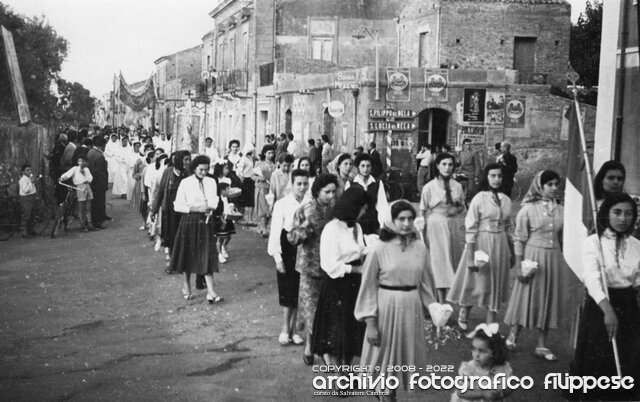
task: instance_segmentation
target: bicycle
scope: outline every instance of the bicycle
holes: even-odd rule
[[[69,224],[74,217],[74,212],[77,208],[77,197],[76,193],[77,187],[71,186],[61,182],[57,183],[69,189],[64,200],[59,207],[59,213],[56,218],[50,234],[51,238],[55,238],[59,231],[63,228],[66,233],[68,230]]]
[[[43,181],[43,177],[39,176],[35,184],[37,193],[36,202],[34,206],[35,225],[34,230],[38,235],[42,235],[47,229],[51,223],[56,217],[55,204],[52,198],[50,191]]]

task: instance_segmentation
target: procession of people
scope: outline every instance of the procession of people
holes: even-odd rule
[[[587,239],[584,278],[576,277],[562,255],[563,207],[560,189],[563,178],[552,169],[537,172],[523,201],[516,204],[509,198],[517,165],[509,143],[501,143],[499,156],[482,160],[465,142],[461,153],[453,154],[440,146],[425,147],[419,160],[420,203],[389,199],[387,184],[380,172],[372,173],[379,160],[375,146],[335,155],[326,136],[304,154],[291,135],[281,135],[277,142],[269,140],[257,154],[253,146],[233,139],[225,150],[214,147],[212,138],[206,138],[204,154],[173,149],[165,134],[105,128],[62,133],[51,154],[52,178],[61,183],[68,181],[77,192],[78,213],[84,232],[107,228],[106,193],[113,198],[126,198],[130,208],[141,215],[141,228],[155,244],[154,251],[165,253],[165,273],[183,275],[180,292],[185,300],[193,300],[195,289],[205,289],[208,304],[224,303],[224,286],[214,286],[213,275],[232,260],[228,246],[238,227],[257,229],[268,240],[266,250],[272,258],[283,322],[276,341],[282,346],[301,345],[303,363],[310,366],[317,360],[336,366],[357,363],[366,366],[419,365],[427,360],[423,319],[433,320],[431,307],[448,305],[458,310],[448,324],[469,335],[475,348],[486,350],[493,358],[462,363],[461,376],[496,369],[511,375],[513,367],[507,363],[509,353],[519,348],[519,337],[524,329],[537,331],[533,355],[548,364],[559,360],[547,333],[572,320],[578,306],[582,312],[577,324],[577,348],[571,371],[580,375],[615,375],[610,338],[619,338],[623,370],[630,375],[640,375],[640,315],[636,298],[640,280],[640,241],[633,237],[637,215],[636,205],[624,191],[625,168],[618,162],[606,162],[594,179],[599,211],[594,234]],[[26,235],[31,235],[29,197],[33,194],[28,165],[20,182],[20,195],[24,198]],[[497,400],[508,395],[506,390],[487,394],[454,395],[451,400]],[[614,397],[632,398],[638,395],[637,387],[628,392],[581,394],[582,399]],[[407,373],[384,371],[376,374],[397,377],[407,386]],[[486,313],[479,322],[472,321],[472,308],[481,307]],[[576,289],[586,289],[584,300],[575,299]],[[603,281],[598,265],[603,257],[606,276]],[[382,400],[396,400],[395,392],[380,396]],[[504,337],[499,333],[499,319],[505,324]],[[609,287],[610,299],[605,296],[604,286]]]

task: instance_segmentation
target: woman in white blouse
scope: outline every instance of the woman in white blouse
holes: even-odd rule
[[[585,239],[583,259],[584,279],[588,294],[579,326],[575,358],[570,367],[571,375],[600,377],[617,375],[611,339],[616,338],[622,375],[640,379],[640,310],[637,297],[640,286],[640,241],[631,236],[637,216],[637,206],[630,196],[625,193],[617,193],[605,198],[598,212],[597,219],[597,233]],[[640,400],[640,388],[637,384],[630,390],[595,389],[585,394],[574,392],[570,397],[583,399],[626,400]],[[601,276],[600,261],[603,261],[605,278]],[[608,288],[609,297],[607,298],[604,287]]]
[[[193,174],[180,182],[174,204],[174,210],[183,214],[178,228],[172,253],[170,270],[180,273],[185,273],[184,280],[183,295],[186,301],[192,299],[190,280],[190,274],[204,275],[207,287],[207,299],[210,305],[224,300],[213,290],[213,273],[218,271],[218,259],[215,244],[215,217],[211,216],[217,207],[219,201],[215,179],[205,176],[209,169],[210,161],[207,156],[201,155],[194,158],[191,164]]]
[[[297,320],[299,281],[300,275],[295,269],[297,253],[297,246],[291,245],[287,239],[287,233],[292,230],[294,213],[301,206],[308,188],[308,182],[309,172],[297,169],[291,172],[292,192],[275,203],[273,211],[268,244],[268,254],[273,257],[276,264],[279,299],[279,303],[283,308],[283,323],[279,339],[279,343],[284,346],[293,343],[297,345],[304,344],[304,339],[294,332]]]
[[[323,356],[326,364],[338,365],[350,363],[353,356],[360,356],[364,339],[365,325],[355,319],[354,312],[362,275],[362,266],[366,253],[363,230],[356,221],[367,211],[368,195],[360,186],[353,186],[344,192],[337,202],[334,211],[334,219],[325,226],[320,238],[320,266],[327,275],[322,282],[313,328],[311,343],[312,353]]]

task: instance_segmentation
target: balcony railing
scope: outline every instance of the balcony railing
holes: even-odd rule
[[[247,72],[246,70],[228,70],[226,71],[219,71],[217,76],[216,85],[216,93],[231,92],[243,91],[247,91],[248,87]]]
[[[519,71],[518,77],[518,83],[524,85],[549,85],[549,74],[545,73],[525,72]]]

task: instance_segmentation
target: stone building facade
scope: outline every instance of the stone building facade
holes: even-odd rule
[[[415,174],[415,156],[421,144],[448,144],[454,147],[468,136],[483,152],[505,138],[510,140],[521,163],[519,177],[524,187],[538,168],[561,163],[567,126],[562,114],[570,101],[549,94],[552,86],[563,87],[567,70],[570,23],[570,7],[565,0],[456,0],[422,1],[371,0],[349,1],[256,0],[249,2],[223,1],[211,14],[216,24],[216,65],[219,83],[233,63],[227,61],[220,26],[229,26],[227,21],[247,6],[251,14],[248,19],[249,55],[246,92],[216,91],[213,103],[214,115],[213,130],[222,146],[232,137],[262,147],[265,133],[292,132],[303,147],[307,139],[329,134],[336,153],[375,141],[387,164],[401,169],[408,184]],[[594,110],[586,108],[585,126],[593,139]],[[478,110],[474,113],[468,112],[472,102]],[[240,31],[238,21],[230,30]],[[239,119],[239,115],[246,115],[246,125]]]

